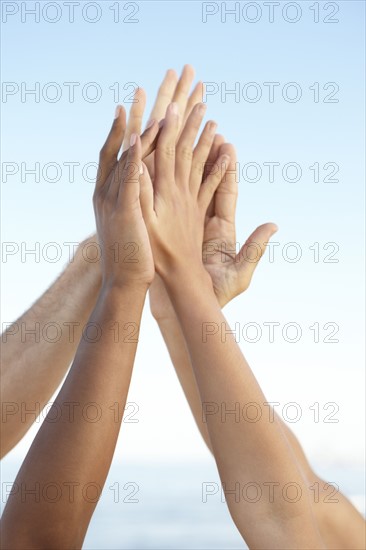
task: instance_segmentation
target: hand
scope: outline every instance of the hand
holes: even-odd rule
[[[177,103],[179,112],[179,127],[181,131],[186,121],[194,106],[202,100],[203,92],[203,82],[198,82],[189,96],[188,96],[194,77],[194,71],[193,67],[189,65],[185,65],[179,80],[175,71],[171,69],[168,70],[159,88],[158,92],[149,120],[156,120],[159,122],[163,121],[168,105],[173,102]],[[140,134],[142,127],[142,120],[146,103],[146,97],[144,92],[140,87],[135,91],[134,101],[132,104],[123,145],[123,151],[129,147],[129,140],[132,133]],[[154,181],[155,170],[154,165],[154,151],[143,159],[149,172],[152,181]]]
[[[225,154],[219,157],[217,161],[220,170],[211,169],[202,182],[202,173],[214,140],[216,125],[212,120],[206,124],[194,149],[194,143],[206,109],[202,103],[195,105],[176,144],[179,128],[179,109],[177,103],[171,103],[167,110],[165,121],[156,145],[155,156],[155,173],[154,188],[146,178],[141,186],[140,198],[144,219],[148,228],[150,240],[153,251],[156,271],[161,275],[165,282],[177,272],[202,275],[204,271],[202,260],[202,249],[205,215],[213,195],[225,172],[230,158]]]
[[[245,291],[249,286],[255,269],[264,253],[267,244],[272,236],[277,230],[277,226],[272,223],[267,223],[260,226],[253,232],[245,242],[238,253],[236,253],[236,240],[235,219],[236,203],[238,195],[236,165],[237,161],[235,148],[231,144],[224,143],[222,136],[217,136],[211,151],[211,159],[226,153],[230,158],[230,164],[216,191],[207,213],[205,223],[203,253],[204,264],[211,277],[215,292],[221,308],[236,296]]]
[[[126,130],[126,115],[123,107],[118,106],[115,119],[108,137],[100,153],[99,171],[93,198],[96,220],[98,237],[101,249],[102,285],[107,286],[119,286],[133,284],[149,285],[154,278],[154,265],[147,231],[142,216],[139,197],[140,193],[140,184],[152,185],[147,170],[143,170],[142,157],[150,153],[159,129],[158,124],[154,121],[141,137],[136,134],[132,134],[130,140],[130,148],[118,159],[118,154],[122,144]]]
[[[219,185],[208,209],[205,222],[202,253],[204,265],[211,277],[215,293],[220,306],[223,307],[235,297],[248,289],[256,267],[264,253],[268,242],[277,229],[276,224],[268,223],[259,226],[248,238],[237,255],[236,250],[235,212],[237,195],[236,168],[236,154],[234,146],[224,143],[224,137],[216,135],[207,164],[210,166],[219,155],[228,153],[231,159],[228,170]],[[163,282],[156,274],[149,291],[151,311],[156,320],[175,318],[175,312]]]
[[[216,134],[207,162],[207,167],[212,166],[220,155],[228,153],[231,159],[228,170],[218,187],[206,214],[203,242],[203,258],[205,267],[211,277],[215,293],[221,308],[236,296],[245,291],[249,287],[254,271],[265,251],[266,246],[272,236],[277,230],[277,226],[272,223],[267,223],[260,226],[253,232],[245,242],[238,254],[236,254],[236,240],[235,219],[236,203],[238,194],[236,176],[236,155],[235,148],[231,145],[225,144],[222,136]],[[153,316],[157,319],[170,318],[175,317],[175,312],[161,278],[156,276],[150,288],[150,305]]]
[[[189,96],[190,89],[194,78],[194,71],[193,67],[189,65],[185,65],[179,80],[175,70],[168,70],[161,84],[152,110],[150,116],[150,120],[155,120],[160,121],[164,118],[168,105],[172,102],[178,103],[179,117],[179,134],[194,106],[202,100],[203,94],[203,83],[199,81],[195,86]],[[151,310],[155,318],[176,316],[161,277],[156,273],[149,293]],[[127,128],[124,146],[127,146],[130,132],[141,133],[142,118],[146,101],[144,96],[140,94],[136,97],[137,101],[133,103]],[[154,159],[154,151],[144,159],[152,181],[154,181],[155,172]]]

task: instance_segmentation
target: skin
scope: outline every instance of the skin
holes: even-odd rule
[[[2,335],[0,352],[1,396],[2,408],[1,419],[0,458],[4,457],[24,436],[57,389],[70,366],[81,338],[82,332],[95,305],[102,281],[100,261],[88,261],[88,257],[92,255],[92,247],[88,252],[88,245],[99,242],[95,234],[80,244],[74,257],[64,271],[43,295],[11,326]],[[35,323],[39,323],[40,331],[50,323],[57,323],[62,330],[60,339],[55,343],[41,336],[37,342],[33,336],[25,336],[25,330],[35,328]],[[132,134],[131,128],[135,126],[146,101],[144,90],[138,89],[136,93],[137,102],[133,105],[125,133],[129,140],[123,140],[125,150]],[[111,145],[108,141],[103,152],[106,166],[114,162],[118,140]],[[143,137],[143,156],[149,156],[154,146]],[[111,134],[109,142],[117,139]]]
[[[53,406],[42,425],[24,461],[15,481],[15,487],[19,488],[10,495],[2,517],[2,547],[9,548],[80,548],[97,501],[95,494],[100,494],[109,470],[121,424],[122,413],[116,419],[114,403],[118,403],[122,412],[126,403],[137,343],[123,337],[123,329],[127,323],[133,323],[139,328],[143,306],[148,288],[154,277],[154,264],[146,228],[142,216],[139,199],[140,180],[149,180],[148,172],[140,174],[142,166],[142,147],[140,137],[134,134],[127,154],[116,160],[125,132],[125,112],[121,108],[100,156],[101,175],[98,179],[94,195],[94,203],[98,237],[101,247],[102,282],[97,301],[89,320],[100,327],[100,337],[94,343],[82,336],[73,364]],[[115,256],[116,244],[121,250],[130,241],[138,245],[138,263],[128,263]],[[148,141],[150,145],[159,130],[156,122],[144,135],[144,150]],[[40,488],[38,503],[32,495],[24,497],[21,488],[34,488],[38,483]],[[54,502],[48,492],[44,495],[44,491],[48,484],[58,487],[60,497]],[[90,415],[94,420],[97,414],[84,411],[89,403],[97,403],[99,413],[96,421],[89,421]],[[86,498],[83,491],[92,481],[97,490]],[[117,322],[122,336],[115,340],[115,331],[111,329]],[[70,403],[76,404],[70,416]],[[75,487],[70,497],[70,483]]]
[[[82,331],[95,304],[101,282],[101,273],[100,266],[85,259],[82,251],[89,243],[89,239],[80,244],[73,259],[64,271],[46,292],[10,327],[2,334],[1,353],[1,395],[2,409],[0,449],[2,458],[18,443],[28,430],[56,390],[75,356],[75,352],[81,337]],[[23,328],[35,328],[35,323],[39,323],[40,330],[49,323],[56,323],[62,328],[61,337],[57,342],[51,342],[46,338],[40,337],[37,343],[33,337],[25,337]],[[37,411],[34,413],[26,414],[26,411]],[[95,236],[90,241],[95,241]]]
[[[22,418],[20,409],[15,411],[14,404],[24,403],[24,410],[34,410],[37,402],[40,411],[53,395],[71,363],[81,336],[81,329],[85,324],[95,304],[101,284],[101,271],[99,263],[86,262],[82,253],[84,246],[97,240],[94,236],[81,244],[73,260],[54,284],[3,336],[1,371],[2,379],[2,401],[8,403],[6,410],[7,414],[2,416],[1,456],[7,453],[21,438],[35,420],[35,415],[29,414]],[[247,253],[223,263],[215,245],[224,243],[230,251],[230,243],[235,243],[235,209],[237,194],[237,184],[231,171],[220,184],[208,209],[205,224],[204,242],[207,242],[205,267],[210,273],[218,302],[222,306],[234,297],[247,289],[258,261],[244,261],[250,254],[250,243],[257,243],[263,249],[275,229],[273,224],[263,224],[250,236],[245,245]],[[202,419],[202,405],[183,332],[162,280],[157,274],[150,288],[150,305],[167,345],[179,379],[206,444],[212,450],[206,423]],[[324,504],[322,497],[317,504],[312,501],[317,522],[328,548],[353,549],[365,547],[363,518],[343,495],[338,493],[339,504]],[[168,71],[161,85],[150,118],[160,120],[164,117],[167,105],[174,99],[178,104],[180,114],[180,125],[186,120],[193,107],[202,97],[202,83],[198,83],[192,93],[188,96],[194,76],[193,68],[186,65],[180,79],[172,69]],[[56,320],[61,327],[64,322],[75,321],[74,336],[71,340],[67,332],[63,331],[61,340],[57,343],[50,343],[43,339],[35,345],[32,339],[22,342],[20,332],[15,330],[23,323],[30,327],[39,322],[41,327]],[[136,92],[136,101],[132,106],[123,143],[124,150],[128,148],[132,132],[140,134],[146,98],[143,89]],[[282,423],[284,433],[308,481],[307,487],[317,482],[322,489],[325,483],[312,471],[299,443],[291,431]],[[225,144],[222,136],[216,134],[208,159],[209,163],[213,163],[221,152],[229,152],[231,158],[229,170],[235,170],[235,152],[233,147]],[[150,173],[154,177],[154,153],[144,158]],[[109,149],[110,161],[114,163],[115,147]]]
[[[209,207],[205,220],[203,255],[205,268],[210,275],[218,303],[223,307],[236,296],[248,289],[255,270],[266,248],[266,244],[277,229],[276,225],[267,223],[260,226],[251,234],[236,257],[232,255],[222,261],[221,250],[232,250],[236,241],[235,214],[238,191],[235,174],[236,164],[236,151],[231,145],[225,144],[222,136],[216,134],[209,158],[211,164],[221,152],[229,152],[231,159],[228,172],[216,191],[215,196]],[[342,493],[336,493],[337,503],[328,503],[329,487],[311,468],[300,444],[294,434],[276,414],[277,419],[302,471],[308,488],[317,483],[320,489],[319,503],[315,501],[313,492],[309,490],[314,515],[320,532],[327,548],[336,550],[352,550],[365,548],[365,522],[361,515]],[[203,413],[202,404],[183,332],[171,301],[162,279],[157,275],[149,291],[151,312],[157,321],[171,357],[172,361],[198,427],[207,446],[213,452],[207,426]],[[164,93],[156,102],[150,117],[160,120],[169,102],[176,98],[174,85],[177,81],[177,76],[169,71],[162,86]],[[193,102],[187,95],[185,101],[181,98],[180,109],[185,110],[185,120]],[[251,258],[251,248],[252,244],[255,255]],[[261,255],[257,255],[258,245],[262,251]]]
[[[234,148],[224,142],[222,135],[216,135],[208,159],[209,164],[214,163],[219,153],[228,152],[231,158],[229,170],[225,178],[221,181],[207,212],[205,222],[203,254],[205,267],[211,277],[217,300],[221,307],[248,288],[255,270],[265,250],[266,244],[277,229],[275,225],[269,223],[259,226],[248,238],[237,256],[231,255],[223,263],[221,255],[222,245],[224,250],[232,250],[236,242],[235,221],[235,214],[238,191],[235,175],[236,161],[236,153]],[[314,494],[310,489],[311,501],[316,522],[328,549],[361,549],[365,547],[365,524],[362,516],[340,492],[336,495],[338,503],[326,503],[329,492],[326,482],[317,476],[311,468],[298,440],[284,422],[276,417],[306,479],[306,483],[309,488],[317,483],[320,489],[320,501],[315,503]],[[157,273],[149,291],[151,312],[157,321],[168,349],[177,374],[199,429],[208,447],[212,452],[212,447],[203,413],[202,404],[185,339],[173,306],[161,277]],[[168,71],[163,81],[151,114],[151,118],[161,120],[170,101],[177,101],[181,115],[180,120],[185,122],[194,105],[202,96],[202,84],[198,83],[190,96],[189,91],[194,75],[192,67],[186,65],[180,79],[172,69]],[[130,125],[130,131],[141,131],[142,105],[136,104],[135,126]],[[154,176],[154,153],[145,160],[149,167],[149,172]],[[257,254],[259,246],[262,254]]]
[[[215,128],[211,121],[206,124],[195,148],[194,144],[205,110],[204,104],[195,105],[179,138],[179,113],[177,103],[172,103],[168,107],[163,128],[156,145],[154,186],[144,182],[140,197],[143,214],[148,229],[156,270],[163,280],[175,310],[185,338],[198,388],[202,401],[232,404],[239,400],[264,402],[265,398],[239,347],[230,335],[224,344],[218,334],[212,336],[209,347],[202,342],[202,324],[208,320],[219,324],[226,323],[216,298],[211,278],[202,263],[202,249],[205,215],[222,177],[212,168],[202,182],[202,167],[206,161],[213,144]],[[229,510],[242,536],[251,548],[310,549],[324,548],[314,520],[304,479],[278,421],[271,422],[267,419],[257,423],[223,422],[211,415],[207,419],[207,428],[222,482],[227,488],[255,481],[261,486],[274,480],[282,487],[291,481],[299,487],[302,497],[294,503],[278,496],[272,501],[264,497],[254,504],[244,499],[227,498]],[[216,160],[224,175],[231,158],[225,153]]]

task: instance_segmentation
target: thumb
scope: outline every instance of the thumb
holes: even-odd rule
[[[267,245],[270,239],[278,230],[277,224],[271,223],[267,223],[257,227],[247,240],[240,250],[236,257],[236,261],[239,265],[239,270],[244,273],[249,283],[254,272],[259,262],[265,251]]]

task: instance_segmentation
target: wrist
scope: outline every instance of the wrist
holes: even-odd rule
[[[163,280],[156,274],[152,283],[149,289],[149,298],[151,314],[158,324],[162,321],[172,321],[176,318],[176,314],[164,284]]]
[[[85,276],[93,280],[100,285],[102,277],[101,268],[100,249],[96,235],[82,241],[77,248],[73,258],[70,263],[70,267],[77,271],[81,276]]]
[[[217,300],[215,296],[211,278],[203,266],[197,266],[193,268],[189,267],[181,267],[177,266],[172,268],[168,274],[162,276],[164,283],[169,294],[182,293],[190,292],[192,288],[203,290],[214,297],[217,302]]]
[[[124,295],[128,294],[132,296],[141,297],[145,299],[147,292],[149,288],[149,284],[143,281],[134,280],[118,279],[106,278],[102,281],[101,290],[101,294],[108,295],[112,294],[117,297],[120,295]]]

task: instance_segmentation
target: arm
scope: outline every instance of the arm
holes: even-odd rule
[[[219,186],[209,207],[205,221],[203,256],[205,267],[211,277],[217,300],[221,307],[248,288],[255,270],[270,238],[276,230],[275,225],[269,223],[259,226],[245,242],[238,254],[235,253],[236,234],[235,227],[235,214],[238,189],[236,178],[236,151],[231,145],[225,144],[222,136],[216,135],[208,157],[208,166],[215,162],[219,155],[226,152],[230,155],[230,166]],[[202,405],[185,339],[174,308],[161,278],[156,275],[149,291],[151,311],[158,324],[171,358],[173,364],[199,430],[208,448],[213,452],[206,423],[203,417]],[[311,492],[313,510],[320,533],[329,548],[350,549],[362,549],[365,545],[365,526],[363,517],[341,493],[337,493],[338,503],[326,503],[327,490],[324,490],[318,503],[314,502],[313,493]],[[281,418],[276,417],[305,477],[307,488],[318,482],[320,489],[326,488],[326,483],[314,473],[297,438]],[[176,81],[168,74],[159,92],[151,117],[159,120],[163,117],[169,102],[177,99]],[[185,112],[185,121],[198,99],[197,88],[188,99],[188,86],[180,86],[185,90],[185,94],[180,94],[179,110]],[[221,249],[232,251],[223,261]],[[258,249],[261,254],[250,256],[251,248],[255,253]],[[184,70],[181,78],[188,78]],[[150,158],[153,167],[153,153]]]
[[[101,273],[100,262],[85,261],[83,253],[84,247],[97,239],[95,235],[79,245],[73,260],[55,282],[36,303],[3,333],[1,347],[1,394],[2,408],[0,458],[7,454],[23,437],[54,393],[65,375],[73,359],[84,328],[95,305],[101,283]],[[131,132],[141,134],[141,128],[133,129],[143,115],[146,99],[144,89],[138,88],[135,94],[135,101],[132,105],[124,141],[124,151],[128,148]],[[60,328],[60,338],[55,343],[42,336],[42,329],[49,323],[53,323]],[[31,330],[35,328],[38,322],[40,336],[38,342],[33,335],[25,336],[25,329]],[[154,144],[146,144],[143,154],[149,157]],[[114,160],[107,159],[106,165]]]
[[[181,326],[189,352],[201,400],[231,405],[240,400],[262,402],[265,398],[234,339],[229,337],[224,345],[219,334],[214,335],[207,346],[202,341],[202,327],[204,322],[225,323],[213,289],[211,279],[202,263],[202,246],[205,215],[216,188],[222,178],[212,170],[201,185],[203,165],[213,144],[215,124],[207,123],[194,150],[193,146],[204,111],[204,105],[198,105],[193,109],[176,147],[175,158],[172,154],[178,130],[177,105],[172,104],[168,109],[164,125],[155,151],[155,174],[154,189],[141,189],[141,203],[153,250],[156,269],[164,281]],[[324,548],[314,523],[304,480],[278,422],[222,422],[217,417],[209,416],[207,424],[209,435],[222,482],[230,490],[237,482],[243,487],[246,483],[255,482],[264,490],[264,484],[275,480],[282,488],[288,483],[296,484],[303,496],[296,502],[289,502],[282,498],[261,498],[254,504],[242,499],[228,498],[228,506],[238,528],[248,544],[254,548]],[[217,159],[217,164],[225,174],[229,157],[224,154]]]
[[[89,320],[99,328],[99,337],[91,341],[83,336],[77,351],[74,362],[53,406],[41,427],[19,472],[2,517],[2,543],[5,548],[80,548],[110,466],[121,422],[122,414],[115,418],[114,404],[118,403],[123,412],[126,401],[137,343],[123,339],[123,329],[127,323],[134,323],[138,329],[147,289],[154,276],[154,266],[146,229],[142,219],[139,202],[139,179],[147,178],[148,174],[139,175],[141,163],[141,140],[135,135],[127,155],[123,155],[120,161],[116,160],[123,138],[125,126],[125,112],[121,109],[101,154],[101,176],[97,183],[94,198],[98,235],[102,251],[102,284],[96,305]],[[116,244],[121,251],[127,242],[136,242],[139,252],[138,263],[127,263],[115,256]],[[145,140],[151,143],[158,130],[158,125],[154,124],[145,134]],[[24,498],[24,490],[33,488],[38,485],[40,497],[37,501],[31,494]],[[93,494],[85,499],[86,484],[92,484],[95,489]],[[120,328],[120,337],[115,340],[115,330],[116,322]],[[54,499],[55,487],[59,497]],[[51,491],[45,493],[47,487],[52,487]]]
[[[228,415],[223,422],[219,415],[207,415],[207,425],[215,457],[224,489],[231,490],[237,486],[242,492],[247,483],[254,483],[263,497],[254,505],[245,498],[236,499],[232,494],[227,494],[227,502],[236,525],[250,547],[257,548],[323,548],[313,521],[307,487],[277,419],[272,423],[265,419],[253,424],[245,420],[238,421],[233,415]],[[174,281],[165,281],[183,330],[190,352],[191,359],[202,402],[225,404],[229,410],[235,409],[235,403],[264,403],[266,399],[234,339],[230,335],[224,343],[219,333],[212,335],[206,345],[202,343],[202,328],[207,321],[229,328],[220,310],[206,271],[198,272],[190,281],[191,285],[187,285],[187,270],[179,267]],[[302,497],[296,502],[288,502],[281,494],[288,483],[294,484]],[[269,497],[268,485],[274,481],[278,489],[271,504]],[[195,303],[194,309],[189,305]]]
[[[100,287],[100,268],[98,264],[88,262],[83,258],[82,249],[89,241],[84,241],[79,247],[73,260],[59,277],[40,299],[11,326],[2,334],[1,355],[1,391],[2,411],[1,434],[1,458],[11,450],[24,435],[56,390],[72,361],[84,327],[95,304],[97,294]],[[60,338],[55,343],[42,337],[42,329],[49,323],[58,323]],[[35,341],[35,336],[26,335],[25,330],[34,330],[39,322],[39,341]]]
[[[209,447],[210,445],[206,424],[202,420],[202,407],[197,387],[191,367],[188,352],[181,328],[162,281],[156,273],[149,292],[152,313],[158,322],[183,389],[202,435]],[[161,121],[164,117],[168,104],[174,100],[178,105],[180,116],[179,128],[182,128],[193,108],[202,98],[203,84],[199,81],[189,96],[188,96],[194,76],[194,69],[189,65],[185,65],[179,80],[174,70],[168,70],[159,89],[149,120]],[[138,101],[134,104],[127,128],[124,141],[124,148],[128,147],[129,140],[132,133],[140,134],[145,104],[145,96],[139,91]],[[154,177],[154,151],[144,161],[152,180]],[[218,151],[218,144],[223,141],[220,135],[215,137],[215,147],[212,148],[210,161],[215,162]]]

